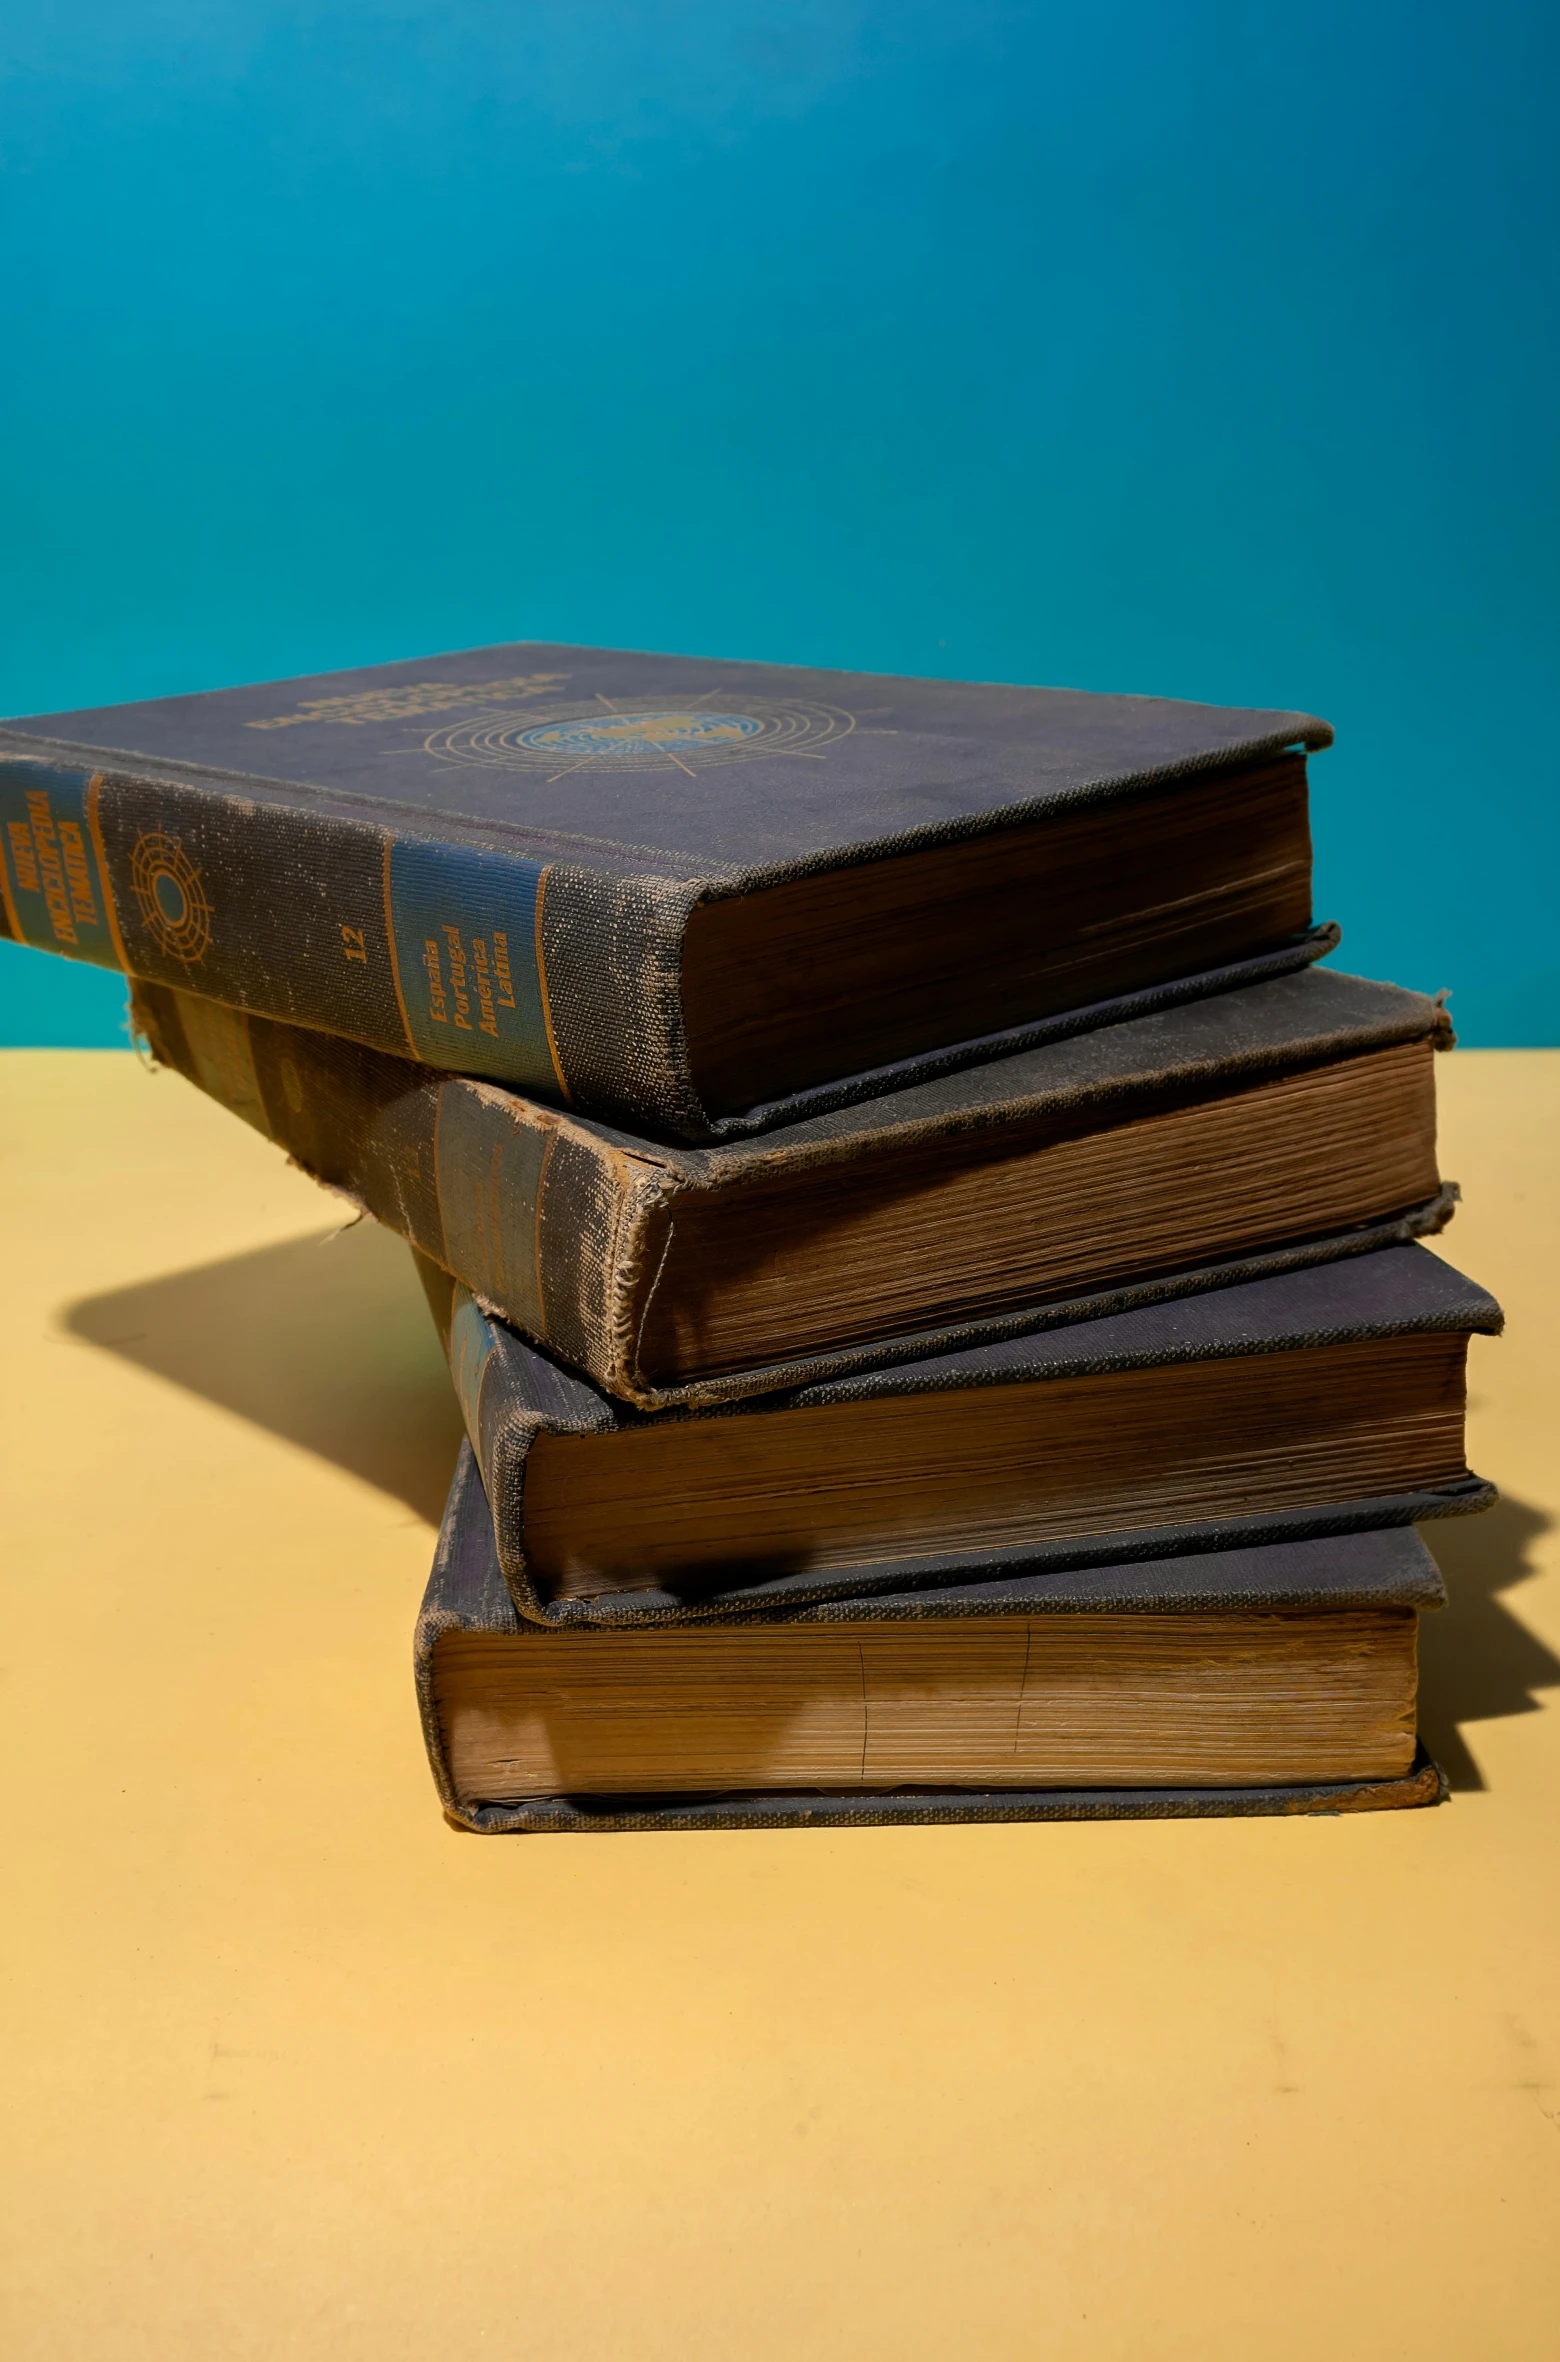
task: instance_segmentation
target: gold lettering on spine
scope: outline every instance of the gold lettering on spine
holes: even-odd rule
[[[118,919],[112,883],[103,840],[100,818],[100,798],[105,782],[103,774],[93,774],[89,781],[85,801],[86,819],[96,858],[98,878],[104,902],[104,914],[116,961],[122,971],[130,972]]]
[[[558,1087],[565,1102],[571,1102],[571,1095],[557,1046],[551,1013],[543,946],[543,912],[546,887],[551,873],[549,864],[539,875],[535,905],[534,950],[540,1000],[547,1042]]]
[[[61,852],[74,920],[77,924],[95,928],[100,921],[92,886],[86,841],[79,823],[62,820],[58,825]]]
[[[492,936],[492,965],[496,1005],[512,1011],[516,1006],[512,975],[509,961],[507,931],[494,929]]]
[[[19,890],[38,893],[41,889],[31,829],[25,821],[11,821],[8,831]]]
[[[47,790],[27,790],[26,798],[42,892],[56,941],[74,946],[78,939],[67,896],[64,868]]]
[[[478,1020],[480,1029],[496,1040],[500,1034],[495,1003],[494,974],[486,938],[474,937],[472,943],[472,969],[474,986],[481,1013]]]
[[[430,1019],[435,1023],[444,1024],[448,1022],[448,1007],[440,959],[440,947],[436,938],[431,937],[424,940],[422,963],[429,987]]]
[[[456,1026],[471,1031],[471,1000],[467,982],[468,963],[459,928],[447,922],[443,927],[450,975],[450,991],[453,1004],[453,1021]]]
[[[420,1058],[410,1022],[403,990],[395,933],[391,880],[391,864],[394,845],[394,838],[387,833],[384,839],[382,863],[382,887],[385,928],[393,986],[408,1053],[414,1059]]]

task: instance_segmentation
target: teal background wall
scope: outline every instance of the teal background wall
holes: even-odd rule
[[[1560,1041],[1555,794],[1557,35],[1553,6],[1435,0],[1023,0],[419,0],[37,1],[0,28],[5,366],[0,375],[0,712],[48,711],[529,636],[1309,707],[1335,720],[1340,746],[1315,765],[1320,911],[1345,922],[1345,964],[1430,989],[1451,984],[1462,1038],[1487,1045]],[[9,1041],[122,1041],[113,980],[0,946],[0,1009]]]

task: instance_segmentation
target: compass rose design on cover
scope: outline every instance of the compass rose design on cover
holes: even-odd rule
[[[675,768],[689,773],[755,756],[792,755],[820,756],[825,746],[851,733],[855,717],[839,709],[812,703],[744,699],[740,706],[727,702],[717,689],[704,698],[666,704],[616,703],[602,696],[588,704],[570,706],[541,718],[489,712],[433,733],[424,742],[429,753],[486,767],[540,771],[556,779],[573,771]]]

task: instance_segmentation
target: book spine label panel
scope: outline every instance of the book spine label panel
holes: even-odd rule
[[[401,837],[384,840],[386,924],[406,1037],[419,1059],[438,1067],[497,1075],[551,1095],[570,1095],[553,1050],[541,956],[540,927],[547,867],[527,858]]]
[[[94,832],[93,783],[86,773],[44,772],[32,764],[0,763],[0,886],[8,932],[18,941],[105,967],[121,968],[125,965],[102,853]]]

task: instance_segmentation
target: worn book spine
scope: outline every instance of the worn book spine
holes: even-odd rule
[[[498,1564],[491,1519],[469,1446],[463,1445],[414,1637],[414,1677],[430,1767],[446,1820],[459,1831],[482,1834],[564,1834],[1149,1818],[1288,1816],[1423,1807],[1446,1795],[1446,1777],[1421,1746],[1407,1772],[1394,1778],[1231,1788],[766,1793],[678,1799],[562,1795],[513,1804],[462,1800],[452,1777],[436,1694],[435,1651],[446,1635],[484,1633],[511,1640],[523,1632]],[[1240,1605],[1301,1604],[1319,1609],[1379,1598],[1425,1610],[1441,1604],[1439,1577],[1415,1536],[1404,1534],[1337,1545],[1357,1562],[1339,1585],[1313,1546],[1210,1556],[1164,1569],[1133,1563],[1107,1570],[1103,1580],[1061,1578],[1044,1587],[990,1584],[955,1593],[844,1604],[809,1613],[867,1620],[1067,1611],[1067,1607],[1198,1611]],[[538,1646],[590,1645],[585,1636],[538,1638]]]
[[[156,1057],[281,1146],[301,1168],[394,1230],[517,1327],[612,1391],[632,1391],[636,1299],[650,1217],[675,1185],[663,1167],[619,1151],[559,1110],[485,1083],[441,1075],[343,1040],[265,1020],[193,995],[142,984],[134,993],[134,1021]]]
[[[545,851],[484,840],[476,825],[440,817],[440,836],[385,825],[345,795],[311,809],[270,781],[161,763],[145,772],[86,769],[68,757],[8,750],[0,739],[0,926],[13,939],[152,982],[198,989],[216,1001],[307,1026],[442,1069],[489,1077],[562,1104],[575,1104],[692,1140],[734,1136],[891,1087],[885,1078],[946,1070],[1065,1032],[1303,966],[1336,943],[1336,929],[1316,929],[1255,957],[973,1041],[716,1120],[703,1108],[692,1080],[681,1000],[682,943],[690,912],[710,890],[731,892],[730,880],[676,878],[552,858]]]
[[[1475,1475],[1417,1491],[1029,1543],[1015,1548],[916,1557],[676,1591],[648,1589],[555,1600],[538,1588],[524,1550],[526,1461],[540,1433],[584,1436],[642,1422],[647,1415],[612,1401],[525,1343],[424,1256],[415,1260],[445,1354],[490,1511],[498,1562],[519,1615],[550,1626],[683,1623],[737,1611],[793,1608],[823,1601],[926,1592],[1003,1575],[1110,1564],[1128,1550],[1141,1559],[1389,1529],[1432,1517],[1478,1513],[1497,1498],[1494,1487]],[[827,1384],[689,1414],[675,1410],[650,1417],[764,1416],[768,1411],[877,1394],[1025,1380],[1046,1370],[1044,1347],[1054,1333],[1029,1352],[1023,1342],[966,1356],[945,1356],[905,1368],[879,1367]],[[1359,1321],[1323,1300],[1313,1327],[1294,1326],[1282,1342],[1297,1347],[1361,1335],[1464,1329],[1498,1333],[1502,1315],[1493,1301],[1456,1274],[1447,1274],[1439,1306],[1416,1300],[1421,1271],[1434,1288],[1444,1267],[1415,1247],[1384,1252],[1422,1258],[1402,1276],[1398,1310]],[[1222,1340],[1186,1348],[1149,1339],[1121,1353],[1122,1320],[1078,1324],[1060,1339],[1070,1374],[1267,1350],[1262,1311],[1249,1312],[1264,1283],[1230,1296],[1235,1309]],[[1383,1259],[1371,1258],[1377,1295]]]
[[[731,1400],[948,1347],[1026,1332],[1352,1254],[1439,1230],[1452,1212],[1456,1189],[1351,1229],[907,1336],[669,1385],[653,1384],[640,1365],[639,1342],[645,1299],[669,1210],[683,1184],[676,1157],[636,1154],[564,1112],[486,1083],[440,1074],[326,1035],[261,1019],[195,995],[142,984],[134,996],[135,1024],[158,1058],[282,1147],[303,1170],[374,1216],[466,1286],[478,1302],[621,1398],[647,1409]]]

